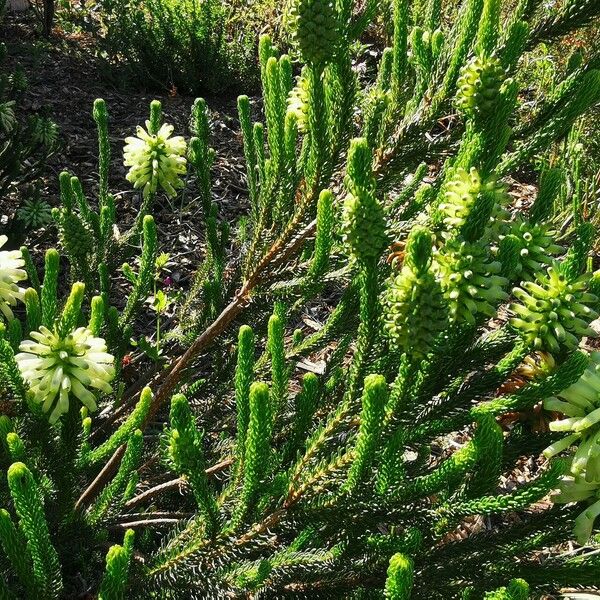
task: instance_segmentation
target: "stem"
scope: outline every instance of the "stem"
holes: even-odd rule
[[[350,374],[350,381],[347,394],[348,399],[352,402],[356,396],[357,388],[362,382],[366,364],[370,356],[377,333],[378,327],[378,271],[376,261],[369,261],[361,266],[359,283],[360,295],[360,322],[358,332],[357,346]]]
[[[188,489],[187,479],[181,477],[160,484],[146,490],[128,501],[125,505],[125,509],[131,509],[148,499],[153,498],[157,495],[170,490],[178,488]],[[232,464],[233,460],[232,458],[228,458],[206,469],[205,472],[207,475],[214,474],[224,469]]]
[[[125,530],[140,527],[146,527],[169,526],[179,523],[184,519],[186,519],[193,515],[189,513],[182,513],[179,517],[173,518],[159,518],[142,520],[115,524],[111,526],[112,528],[123,529]]]
[[[116,470],[124,454],[126,445],[121,445],[114,453],[105,465],[104,467],[80,497],[75,504],[74,509],[76,511],[89,503],[107,483],[111,477],[112,473]]]

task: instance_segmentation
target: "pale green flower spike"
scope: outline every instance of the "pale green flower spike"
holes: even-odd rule
[[[337,12],[336,3],[331,0],[295,0],[291,7],[292,28],[303,58],[307,62],[313,64],[324,64],[331,60],[335,52],[336,46],[340,38],[340,29],[339,16]]]
[[[408,238],[405,257],[401,272],[391,277],[383,294],[384,318],[384,328],[392,344],[418,358],[424,358],[432,348],[435,338],[447,325],[447,303],[443,296],[441,287],[431,269],[432,235],[427,229],[418,226],[413,228]]]
[[[596,303],[598,299],[587,291],[590,274],[586,274],[571,282],[555,266],[547,268],[547,275],[538,274],[535,282],[525,281],[518,287],[513,290],[513,294],[520,303],[513,303],[509,307],[514,316],[509,323],[536,349],[542,349],[556,353],[563,347],[573,349],[577,347],[581,338],[585,336],[596,337],[595,331],[588,325],[599,315],[587,305]]]
[[[18,300],[23,300],[24,289],[19,287],[17,283],[27,279],[26,271],[21,268],[25,264],[20,250],[12,251],[0,251],[0,311],[8,320],[12,320],[14,317],[11,307],[16,305]],[[0,235],[0,248],[6,243],[8,238],[4,235]]]
[[[344,241],[348,244],[351,251],[359,261],[376,261],[383,251],[388,242],[383,208],[376,196],[376,183],[372,173],[372,153],[365,138],[356,138],[351,141],[348,157],[348,173],[345,181],[348,192],[343,206],[342,223]]]
[[[305,133],[307,128],[309,95],[308,82],[308,73],[305,66],[302,71],[301,75],[297,78],[295,87],[289,93],[287,99],[287,112],[295,115],[299,133]]]
[[[590,363],[578,381],[554,397],[547,398],[544,402],[544,407],[548,410],[562,413],[566,418],[551,422],[549,426],[552,431],[564,432],[568,435],[550,446],[544,451],[544,455],[549,458],[578,443],[571,467],[571,471],[575,476],[584,477],[586,482],[600,482],[600,352],[593,352],[590,356]]]
[[[494,198],[494,220],[498,220],[498,217],[507,218],[502,208],[510,199],[506,192],[505,186],[497,181],[495,177],[491,177],[485,180],[482,179],[476,168],[472,167],[469,171],[462,168],[458,168],[451,179],[446,185],[444,199],[439,208],[444,214],[444,223],[449,229],[454,228],[460,229],[464,224],[480,194],[492,194]]]
[[[133,184],[135,189],[143,188],[144,197],[156,192],[159,185],[169,197],[175,197],[178,190],[185,185],[179,176],[186,173],[186,142],[182,136],[171,137],[174,127],[168,124],[163,124],[156,135],[151,135],[142,127],[138,125],[135,136],[125,138],[126,145],[124,149],[124,165],[130,167],[126,179]],[[149,129],[150,123],[146,120],[146,128]]]
[[[435,256],[433,268],[437,273],[444,293],[448,301],[450,312],[450,321],[455,322],[466,322],[472,325],[476,324],[476,315],[480,314],[489,317],[494,317],[496,313],[496,306],[509,296],[504,290],[509,281],[500,275],[501,265],[498,261],[488,261],[488,253],[486,248],[480,244],[451,239]]]
[[[113,390],[109,384],[115,374],[114,357],[108,353],[106,343],[102,338],[94,337],[88,329],[80,327],[63,337],[43,326],[37,331],[31,331],[30,336],[34,339],[22,341],[19,348],[22,352],[15,357],[23,378],[30,385],[30,392],[36,402],[43,403],[42,410],[47,413],[52,409],[49,419],[50,423],[55,423],[61,415],[68,411],[70,392],[92,412],[97,408],[95,396],[88,388],[93,388],[108,394]]]
[[[501,63],[497,58],[474,57],[462,69],[457,84],[458,92],[456,98],[456,104],[459,110],[468,117],[486,116],[492,113],[495,107],[501,86],[505,78],[505,73]]]
[[[518,216],[510,227],[509,233],[518,241],[520,261],[518,267],[518,273],[520,280],[533,280],[537,274],[552,264],[554,257],[564,252],[564,248],[554,242],[557,232],[547,223],[532,223]]]

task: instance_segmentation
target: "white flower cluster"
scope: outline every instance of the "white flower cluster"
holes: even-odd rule
[[[574,526],[574,533],[575,537],[580,544],[585,544],[591,536],[596,518],[600,515],[600,481],[594,481],[590,482],[586,481],[585,476],[576,476],[571,474],[563,478],[557,494],[552,497],[553,501],[557,503],[563,503],[586,502],[590,505],[575,519]]]
[[[543,452],[546,457],[551,457],[577,444],[572,459],[569,475],[562,480],[559,492],[553,499],[557,503],[587,502],[591,505],[579,515],[575,522],[575,535],[580,543],[585,543],[591,534],[595,520],[600,514],[600,352],[592,352],[590,356],[589,364],[579,380],[553,397],[544,400],[544,409],[559,412],[566,418],[551,422],[549,426],[552,431],[563,432],[567,435],[550,446]]]
[[[579,444],[574,456],[572,467],[572,472],[576,475],[582,475],[585,471],[587,480],[600,480],[600,352],[593,352],[590,356],[590,363],[578,381],[554,397],[544,400],[544,409],[561,413],[567,418],[551,422],[549,426],[552,431],[563,432],[569,434],[546,449],[545,454],[548,458],[568,448],[574,444]]]
[[[42,405],[42,411],[50,413],[49,421],[54,424],[61,415],[69,411],[69,397],[71,393],[77,398],[91,411],[96,410],[96,398],[88,388],[93,388],[105,393],[110,393],[112,389],[109,383],[115,376],[114,357],[108,353],[106,343],[102,338],[94,337],[88,329],[81,327],[63,337],[43,326],[29,334],[34,340],[25,340],[20,345],[21,352],[15,357],[23,378],[28,384],[34,400]]]
[[[125,138],[126,145],[124,149],[124,165],[130,167],[127,178],[133,185],[135,189],[143,189],[144,198],[155,192],[160,185],[170,198],[176,196],[176,190],[183,187],[184,183],[180,178],[186,171],[186,142],[182,136],[171,137],[174,127],[168,124],[163,124],[156,135],[151,134],[143,128],[138,125],[135,136]],[[145,126],[149,129],[150,124],[147,120]]]
[[[25,266],[20,250],[12,251],[0,251],[0,312],[9,320],[14,318],[11,307],[16,305],[18,300],[23,300],[24,289],[20,288],[17,284],[27,278],[26,272],[21,267]],[[1,234],[0,239],[0,249],[7,241],[7,237]]]

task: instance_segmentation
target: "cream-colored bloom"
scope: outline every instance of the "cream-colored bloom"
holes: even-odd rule
[[[137,126],[136,136],[127,137],[124,152],[124,165],[130,167],[127,178],[133,185],[135,189],[143,189],[144,197],[156,192],[158,186],[162,187],[169,197],[175,197],[177,189],[182,188],[184,184],[180,178],[186,171],[186,142],[182,136],[171,137],[174,127],[168,124],[163,124],[156,135],[151,135],[144,128]],[[146,128],[149,129],[149,121],[146,121]]]
[[[590,482],[594,481],[600,483],[600,352],[592,352],[590,356],[589,364],[579,380],[553,397],[544,400],[544,407],[548,410],[562,413],[566,418],[549,423],[550,431],[563,432],[567,435],[550,446],[543,452],[546,457],[551,457],[577,444],[571,469],[574,475],[581,476],[585,473],[585,481]]]
[[[23,300],[23,295],[25,290],[17,285],[20,282],[26,280],[27,276],[25,271],[21,268],[25,265],[20,250],[12,251],[0,251],[0,311],[8,320],[14,317],[11,307],[16,305],[18,300]],[[0,248],[6,243],[7,237],[1,234],[0,239]]]
[[[552,499],[557,503],[584,503],[589,504],[575,520],[574,533],[577,540],[582,544],[586,543],[591,534],[596,520],[600,515],[600,352],[592,352],[589,363],[579,380],[553,397],[544,400],[545,409],[562,413],[566,418],[551,422],[549,426],[551,430],[566,433],[566,437],[560,439],[546,449],[543,454],[549,458],[577,444],[571,459],[569,474],[562,479],[558,492]]]
[[[19,348],[22,352],[15,357],[24,380],[28,383],[33,399],[42,405],[42,410],[50,413],[49,422],[53,423],[69,409],[69,395],[74,395],[91,411],[97,410],[96,399],[89,387],[109,394],[113,390],[109,384],[115,374],[113,355],[107,353],[106,343],[102,338],[94,337],[88,329],[81,327],[61,338],[58,334],[43,326],[39,330],[30,332],[31,340],[26,340],[21,343]]]
[[[308,119],[308,104],[309,100],[308,81],[308,71],[303,69],[303,73],[297,78],[295,87],[289,92],[287,100],[287,112],[291,113],[295,115],[298,129],[299,132],[303,133],[306,131]]]
[[[573,532],[577,541],[581,544],[585,544],[591,536],[596,519],[600,516],[600,482],[588,482],[584,474],[580,475],[573,475],[572,473],[562,479],[557,493],[551,499],[556,503],[588,503],[588,506],[578,516],[575,520]]]

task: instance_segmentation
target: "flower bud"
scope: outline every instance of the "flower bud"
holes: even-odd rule
[[[456,98],[456,104],[459,110],[467,117],[482,117],[490,115],[494,110],[501,86],[505,78],[504,70],[500,61],[496,57],[486,58],[475,57],[464,66],[457,83],[458,91]]]
[[[307,63],[316,64],[321,64],[329,62],[334,54],[340,37],[340,26],[339,19],[334,0],[295,0],[292,9],[292,14],[294,34],[300,49],[303,58]]]
[[[536,349],[557,353],[562,348],[573,349],[577,347],[581,338],[585,336],[597,336],[589,323],[599,316],[589,305],[595,305],[598,301],[597,297],[587,291],[590,278],[589,274],[584,275],[571,282],[555,266],[547,268],[547,274],[538,274],[535,281],[523,281],[520,287],[514,289],[513,293],[519,302],[509,306],[514,316],[509,323]]]

